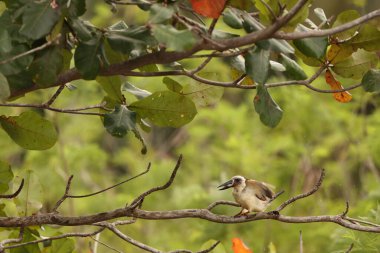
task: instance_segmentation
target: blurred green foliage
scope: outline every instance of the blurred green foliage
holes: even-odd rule
[[[350,104],[338,104],[330,94],[318,94],[304,88],[287,86],[270,90],[271,94],[284,110],[283,119],[274,130],[264,126],[255,112],[253,104],[254,91],[227,90],[221,102],[214,106],[202,109],[192,122],[181,129],[155,128],[147,135],[148,155],[140,154],[141,144],[131,134],[121,140],[106,134],[99,117],[68,115],[40,111],[54,123],[59,133],[58,143],[48,151],[27,151],[18,147],[4,132],[0,131],[0,159],[11,163],[15,177],[14,188],[18,187],[21,175],[31,170],[38,180],[33,182],[42,188],[37,200],[43,204],[43,211],[49,211],[63,194],[67,178],[73,173],[72,194],[87,194],[101,189],[144,171],[148,163],[152,161],[152,169],[148,174],[110,191],[84,199],[70,199],[65,201],[60,210],[65,215],[79,215],[105,211],[124,206],[140,193],[165,182],[169,176],[179,154],[184,154],[183,164],[172,187],[164,191],[151,194],[144,202],[143,208],[150,210],[162,210],[192,208],[203,208],[212,202],[223,199],[232,200],[231,192],[217,190],[216,185],[237,174],[276,185],[278,190],[286,190],[284,194],[272,204],[274,208],[287,198],[311,188],[319,175],[321,168],[325,168],[327,173],[323,186],[315,195],[297,202],[282,211],[287,215],[301,215],[338,214],[345,210],[345,200],[350,202],[349,217],[366,217],[369,221],[380,222],[380,129],[379,94],[370,94],[358,89],[352,91],[354,99]],[[200,220],[177,220],[153,221],[138,220],[135,224],[123,227],[122,231],[135,239],[165,251],[184,248],[196,251],[209,239],[221,240],[227,252],[231,252],[231,239],[238,236],[255,252],[268,252],[268,245],[273,244],[278,252],[298,252],[299,231],[303,230],[304,252],[345,252],[351,243],[355,243],[354,252],[379,252],[380,236],[350,231],[333,224],[316,223],[312,224],[287,224],[274,221],[259,221],[251,223],[226,225]],[[73,103],[78,107],[99,103],[105,94],[98,83],[78,81],[74,91],[65,90],[55,103],[58,108],[70,108]],[[121,10],[115,16],[102,1],[94,1],[87,5],[93,8],[88,15],[96,26],[109,26],[114,19],[123,17],[127,23],[144,21],[142,12],[132,7]],[[124,252],[142,252],[106,230],[98,239]],[[140,88],[154,90],[165,87],[160,78],[130,78],[130,82]],[[53,93],[53,89],[28,94],[19,101],[42,103]],[[227,80],[230,70],[221,62],[213,61],[206,71],[219,73],[220,80]],[[90,239],[76,239],[76,252],[88,252]],[[3,210],[8,216],[17,215],[18,211],[11,200],[3,200],[6,205]],[[217,207],[215,212],[232,215],[240,211],[233,207]],[[16,115],[24,110],[18,108],[0,108],[6,115]],[[46,226],[45,231],[39,230],[41,235],[47,236],[57,233],[56,229]],[[315,87],[328,88],[323,79],[317,79]],[[13,231],[1,229],[0,238],[9,236]],[[304,65],[304,69],[310,77],[314,70]],[[100,244],[97,252],[110,252]],[[188,80],[180,78],[175,79],[184,86]],[[340,80],[346,87],[351,80]],[[62,228],[61,232],[74,231],[70,228]],[[86,228],[75,228],[77,233],[79,229],[87,232]],[[134,98],[126,96],[129,102]]]

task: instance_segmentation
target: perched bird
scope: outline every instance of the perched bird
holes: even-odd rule
[[[219,190],[224,190],[233,187],[233,195],[236,202],[241,205],[242,209],[240,213],[235,216],[245,215],[251,212],[263,212],[268,207],[274,196],[274,191],[273,193],[274,186],[270,185],[266,183],[257,181],[252,179],[247,179],[241,176],[234,176],[228,181],[218,186]]]

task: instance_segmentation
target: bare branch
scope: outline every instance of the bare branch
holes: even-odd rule
[[[14,193],[6,195],[0,195],[0,199],[2,198],[9,199],[17,197],[20,192],[21,192],[24,185],[24,179],[22,179],[22,180],[19,187]]]
[[[216,241],[215,243],[208,248],[207,249],[196,252],[194,253],[207,253],[212,251],[220,242],[221,241]],[[193,253],[192,251],[186,250],[177,250],[173,251],[168,252],[170,253]]]
[[[61,198],[61,199],[58,200],[56,204],[53,208],[52,211],[55,212],[58,208],[68,197],[69,192],[71,184],[72,178],[73,180],[73,175],[71,175],[68,180],[67,184],[66,185],[65,193],[64,194]]]
[[[131,203],[130,208],[132,209],[136,208],[141,201],[147,196],[153,193],[154,192],[166,189],[171,185],[175,178],[177,172],[181,164],[182,160],[182,155],[180,155],[178,159],[175,167],[173,170],[171,175],[169,179],[164,185],[157,187],[155,187],[143,193],[139,196]]]
[[[349,211],[349,203],[350,202],[346,201],[346,209],[345,210],[341,215],[342,218],[346,217],[346,216]]]
[[[291,198],[280,205],[275,211],[279,212],[282,210],[287,206],[292,203],[302,198],[308,197],[309,196],[315,193],[320,187],[323,181],[325,174],[325,170],[323,169],[322,168],[320,177],[319,179],[313,188],[313,189],[308,192],[301,194],[298,195]]]
[[[113,247],[95,238],[91,236],[90,237],[91,239],[107,248],[116,252],[121,253],[123,252],[121,251],[120,251]]]
[[[210,204],[206,209],[210,211],[214,208],[219,205],[228,205],[237,207],[241,207],[240,204],[236,203],[237,202],[230,201],[220,200],[222,201],[217,201]]]
[[[4,240],[0,242],[0,251],[1,253],[5,251],[3,250],[7,248],[3,245],[14,243],[18,243],[22,241],[24,236],[24,227],[20,227],[19,234],[18,238],[13,238]]]
[[[352,250],[354,246],[354,243],[351,243],[350,247],[347,249],[348,250],[344,252],[346,253],[350,253]]]
[[[54,102],[64,89],[65,87],[65,85],[61,85],[49,100],[50,101],[48,101],[43,105],[46,107],[50,107],[50,105]]]

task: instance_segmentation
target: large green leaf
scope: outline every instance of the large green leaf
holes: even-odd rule
[[[380,70],[372,69],[371,68],[363,77],[361,83],[365,91],[370,92],[376,92],[380,91]]]
[[[52,243],[50,251],[52,253],[71,253],[74,251],[75,247],[75,241],[71,238],[62,238],[64,239],[54,240]]]
[[[129,130],[133,132],[136,138],[140,140],[143,146],[141,151],[144,155],[147,150],[144,140],[137,128],[136,123],[136,113],[130,110],[124,105],[116,105],[114,111],[110,113],[106,113],[104,117],[104,121],[103,122],[106,129],[111,135],[120,138],[125,136]]]
[[[70,4],[68,9],[68,13],[70,16],[77,17],[82,16],[86,11],[86,1],[80,0],[67,0],[67,2],[70,1]],[[64,5],[67,6],[67,3]]]
[[[0,72],[0,102],[4,102],[10,95],[10,90],[8,82],[5,76]]]
[[[58,47],[51,47],[38,53],[35,60],[31,63],[30,70],[33,76],[33,81],[38,85],[42,87],[46,87],[53,86],[57,79],[58,75],[63,69],[63,55],[61,49]]]
[[[89,41],[80,43],[79,44],[75,51],[74,58],[76,68],[77,68],[82,75],[85,80],[94,80],[97,75],[101,67],[102,61],[101,53],[102,39],[100,38],[96,38]]]
[[[357,79],[361,79],[366,72],[372,68],[375,67],[378,61],[378,57],[375,53],[371,53],[361,49],[359,50],[346,59],[342,61],[335,64],[332,69],[335,73],[343,77],[348,78]]]
[[[326,37],[316,37],[314,38],[307,38],[294,40],[293,42],[297,49],[301,52],[306,56],[318,59],[322,59],[325,55],[328,44],[328,38]],[[300,31],[307,31],[309,30],[300,25],[298,29]]]
[[[284,65],[286,69],[285,74],[288,78],[295,80],[303,80],[307,79],[307,75],[306,74],[300,66],[295,61],[284,54],[281,54],[281,61],[283,65]]]
[[[146,90],[141,89],[135,86],[128,82],[125,82],[122,87],[122,90],[125,91],[126,91],[134,95],[136,98],[141,99],[142,99],[152,94],[150,92]]]
[[[232,8],[227,8],[223,13],[223,22],[232,28],[237,29],[239,29],[243,27],[243,22],[242,18],[237,15]]]
[[[4,64],[0,64],[0,72],[7,76],[10,75],[18,74],[24,71],[25,71],[33,59],[33,56],[29,54],[23,57],[21,57],[15,60],[11,60]],[[12,58],[13,56],[18,55],[25,52],[29,50],[28,46],[22,45],[15,45],[17,46],[13,46],[12,50],[7,53],[1,53],[0,56],[0,62],[4,60],[8,60]]]
[[[190,98],[198,108],[201,107],[205,107],[214,105],[218,102],[219,102],[222,97],[224,92],[224,88],[222,87],[213,86],[194,81],[189,81],[191,82],[183,86],[181,93],[182,94]]]
[[[42,208],[44,200],[44,192],[38,176],[36,173],[30,170],[23,170],[19,176],[15,178],[15,186],[19,188],[20,182],[18,182],[22,177],[25,181],[23,189],[20,193],[14,200],[17,209],[20,216],[26,216],[34,214],[38,212]]]
[[[190,122],[195,116],[197,112],[194,102],[190,99],[185,96],[179,94],[171,91],[160,91],[154,93],[146,98],[142,99],[131,104],[128,108],[134,111],[139,114],[143,118],[147,118],[151,121],[158,126],[179,127],[184,125]]]
[[[168,89],[174,92],[180,93],[182,90],[183,89],[182,85],[175,80],[169,77],[164,77],[163,79],[163,83],[165,84]]]
[[[0,28],[0,53],[6,53],[8,52],[12,49],[12,45],[11,38],[7,30]]]
[[[147,44],[152,44],[152,39],[149,30],[144,26],[132,28],[124,27],[123,29],[120,25],[116,26],[110,27],[109,31],[105,35],[108,42],[113,50],[121,52],[124,54],[128,54],[129,53],[137,48],[145,48]]]
[[[336,27],[342,25],[355,19],[360,17],[361,15],[355,10],[348,10],[339,14],[336,19],[333,25],[333,27]],[[332,35],[340,40],[344,40],[349,38],[353,36],[358,29],[358,27],[354,27],[352,28],[347,30],[336,34],[334,35]]]
[[[245,56],[245,69],[247,74],[256,82],[260,84],[265,84],[268,78],[269,74],[270,65],[269,61],[270,53],[268,50],[258,48],[255,50],[250,50]]]
[[[189,49],[195,45],[196,41],[195,37],[194,36],[191,31],[187,30],[178,30],[171,26],[167,25],[163,25],[159,24],[160,25],[154,25],[152,28],[153,35],[157,40],[159,43],[165,45],[167,49],[175,51],[183,51]]]
[[[257,93],[254,99],[254,104],[256,112],[260,115],[260,119],[263,124],[272,128],[278,125],[282,118],[283,112],[282,110],[276,103],[272,98],[267,89],[265,86],[260,84],[257,88]]]
[[[5,193],[9,188],[9,184],[13,178],[13,173],[11,169],[10,165],[2,161],[0,161],[0,194]]]
[[[27,4],[23,13],[22,23],[23,24],[20,30],[20,33],[25,36],[32,39],[38,39],[44,36],[50,32],[55,24],[58,20],[60,15],[59,14],[59,8],[53,9],[51,6],[51,0],[45,0],[43,1],[31,1]]]
[[[121,91],[122,79],[118,76],[97,76],[96,81],[101,85],[103,89],[107,94],[110,97],[121,104],[124,100],[124,98]]]
[[[362,26],[357,35],[351,40],[347,42],[350,45],[355,49],[359,48],[364,49],[368,51],[379,51],[380,49],[380,30],[379,30],[374,26],[369,24],[365,24],[367,25]]]
[[[11,253],[41,253],[41,251],[38,244],[34,243],[32,244],[30,244],[19,247],[13,248],[8,251]],[[22,244],[24,242],[29,242],[34,241],[40,239],[35,235],[38,234],[36,231],[28,228],[25,228],[22,240]],[[11,234],[11,238],[17,238],[19,237],[19,233],[16,231]]]
[[[8,117],[4,116],[0,116],[0,123],[3,128],[7,133],[17,144],[26,149],[37,150],[43,150],[51,148],[57,140],[57,133],[55,128],[53,124],[47,120],[43,118],[37,113],[33,111],[27,111],[17,116],[12,116]]]

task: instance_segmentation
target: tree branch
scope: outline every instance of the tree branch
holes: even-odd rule
[[[0,199],[2,198],[9,199],[17,197],[18,195],[21,191],[24,185],[24,179],[22,179],[22,180],[19,187],[14,193],[6,195],[0,195]]]

